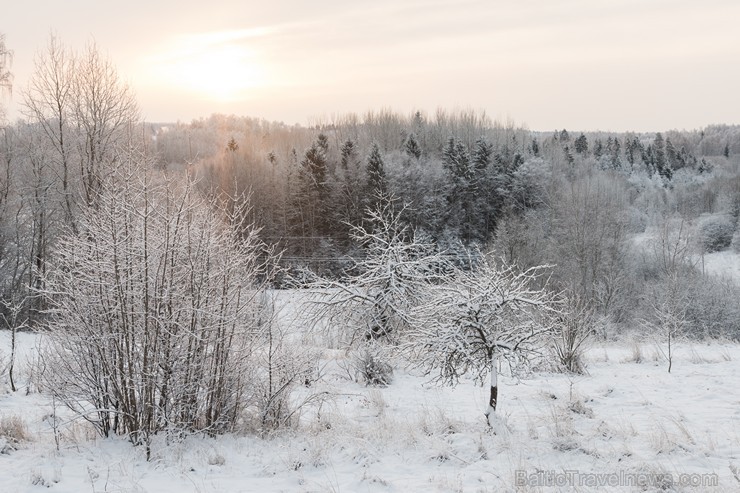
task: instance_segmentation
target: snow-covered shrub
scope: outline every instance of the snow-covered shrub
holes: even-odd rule
[[[291,337],[271,320],[254,346],[254,357],[253,372],[250,376],[252,383],[253,400],[250,409],[252,420],[251,427],[262,434],[293,425],[299,412],[306,406],[320,398],[321,392],[304,391],[300,397],[296,395],[299,388],[310,389],[318,378],[317,362],[319,358],[318,351],[306,347],[291,339]]]
[[[568,299],[568,307],[566,312],[558,318],[557,334],[554,343],[555,353],[559,364],[559,368],[567,372],[583,375],[586,371],[583,357],[587,342],[594,330],[593,323],[593,309],[576,297]]]
[[[371,345],[365,345],[353,351],[352,356],[352,364],[359,379],[369,386],[387,386],[393,381],[393,368],[385,359],[381,351]]]
[[[26,424],[21,416],[14,414],[0,416],[0,453],[7,453],[8,450],[14,450],[19,443],[29,440],[29,436]]]
[[[740,228],[738,228],[738,229],[733,236],[732,241],[732,246],[733,250],[737,253],[740,253]]]
[[[128,156],[103,185],[95,207],[80,209],[76,230],[59,239],[55,254],[48,266],[45,295],[50,308],[44,377],[46,387],[66,406],[95,425],[100,435],[124,434],[134,443],[149,444],[152,436],[162,430],[224,432],[234,428],[250,397],[251,352],[260,327],[257,303],[261,285],[263,246],[247,218],[244,202],[227,197],[208,199],[198,193],[190,181],[160,180],[146,170],[138,156]]]
[[[700,240],[703,250],[709,253],[723,250],[729,247],[732,241],[735,226],[734,221],[732,216],[728,214],[717,214],[700,217],[698,225]]]
[[[634,206],[630,206],[627,210],[625,214],[626,219],[625,224],[627,231],[631,233],[642,233],[646,230],[648,223],[648,214]]]
[[[703,276],[697,272],[694,278],[683,280],[688,285],[686,299],[690,300],[685,307],[685,335],[695,338],[707,338],[726,337],[733,340],[740,340],[740,334],[740,288],[733,280],[717,278],[712,276]]]

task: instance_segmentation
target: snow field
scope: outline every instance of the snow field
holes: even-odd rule
[[[19,440],[3,436],[0,458],[0,491],[238,492],[263,491],[474,491],[655,491],[740,491],[740,393],[740,347],[732,343],[680,344],[671,374],[656,344],[633,341],[593,345],[587,356],[589,376],[539,373],[521,381],[501,374],[500,406],[494,433],[485,426],[486,389],[465,381],[455,388],[428,385],[423,377],[397,369],[393,384],[384,388],[370,388],[350,380],[342,364],[342,351],[324,351],[324,387],[332,398],[303,411],[298,426],[263,437],[248,434],[215,438],[193,437],[168,443],[165,437],[156,437],[149,463],[142,448],[133,448],[124,438],[100,439],[82,420],[69,421],[63,409],[57,408],[59,451],[53,427],[54,406],[47,396],[27,385],[32,353],[39,336],[21,334],[21,391],[0,397],[0,434],[14,435],[19,421],[24,429]],[[583,473],[662,474],[717,474],[717,484],[695,488],[662,482],[648,487],[546,487],[515,483],[517,471],[531,475],[570,471]]]

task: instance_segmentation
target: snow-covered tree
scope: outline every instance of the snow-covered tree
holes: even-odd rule
[[[403,151],[409,156],[414,158],[418,160],[421,156],[422,150],[413,132],[411,132],[404,143],[403,147]]]
[[[484,256],[478,264],[464,270],[457,270],[450,281],[427,287],[425,300],[416,311],[415,323],[407,334],[403,346],[414,363],[443,383],[456,384],[462,375],[469,374],[480,383],[490,376],[490,396],[486,417],[491,425],[498,400],[498,374],[499,360],[503,359],[514,369],[531,362],[551,340],[559,303],[557,295],[545,288],[536,287],[546,267],[536,267],[523,272],[505,264],[498,266]]]
[[[580,155],[587,154],[588,150],[588,141],[586,136],[582,132],[574,143],[574,148],[576,152]]]
[[[373,144],[367,162],[366,170],[367,180],[367,186],[366,191],[368,195],[368,203],[372,206],[376,197],[384,195],[387,191],[387,182],[384,162],[377,144]]]
[[[352,227],[352,237],[361,247],[363,253],[353,260],[353,265],[341,279],[322,278],[309,273],[308,287],[315,293],[314,301],[320,315],[327,317],[344,328],[344,344],[351,344],[357,340],[395,342],[412,324],[412,312],[428,285],[443,278],[449,270],[445,257],[437,252],[434,246],[419,236],[402,222],[403,208],[397,210],[392,196],[380,194],[375,202],[375,207],[367,209],[365,225]]]
[[[363,209],[365,171],[361,158],[359,157],[357,143],[348,138],[342,145],[340,149],[340,162],[335,172],[335,178],[338,184],[333,190],[335,194],[334,202],[336,206],[334,213],[336,223],[340,225],[357,225],[362,221]]]

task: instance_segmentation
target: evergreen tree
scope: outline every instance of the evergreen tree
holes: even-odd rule
[[[321,192],[325,192],[326,185],[327,165],[326,149],[318,142],[313,144],[307,151],[304,158],[301,163],[304,169],[308,172],[308,176],[316,190]]]
[[[620,142],[616,136],[608,142],[609,156],[609,167],[612,169],[617,170],[621,168],[621,162],[620,158],[621,146]]]
[[[329,147],[328,137],[323,133],[320,133],[317,139],[316,145],[321,149],[324,154],[325,158],[328,155]]]
[[[416,159],[420,158],[422,153],[421,148],[419,145],[413,132],[411,132],[404,143],[403,150],[407,155]]]
[[[387,190],[386,176],[384,167],[384,163],[378,146],[375,142],[371,147],[371,152],[368,158],[367,165],[367,189],[370,194],[374,196],[381,194],[385,194]]]
[[[641,156],[643,151],[642,146],[636,135],[634,137],[626,139],[626,157],[631,167],[636,163],[637,157]]]
[[[371,148],[371,151],[368,157],[366,168],[367,183],[365,193],[365,210],[370,209],[374,209],[378,207],[378,201],[387,194],[387,185],[383,159],[378,145],[374,143]]]
[[[575,152],[581,155],[587,154],[588,150],[588,141],[585,135],[582,132],[579,137],[575,140],[574,144]]]
[[[564,146],[563,150],[566,160],[570,166],[573,166],[574,162],[574,157],[570,150],[569,146],[567,145],[565,146]]]
[[[475,199],[475,187],[473,183],[474,176],[469,155],[463,143],[451,137],[443,151],[443,163],[448,181],[446,195],[448,206],[446,213],[445,223],[449,232],[455,235],[466,244],[473,240],[473,207]]]
[[[672,170],[666,156],[665,142],[661,133],[657,133],[653,142],[653,146],[655,169],[660,175],[669,180],[672,178]]]
[[[461,183],[468,180],[473,177],[470,168],[470,162],[468,154],[463,143],[452,138],[450,138],[447,145],[444,150],[443,155],[443,159],[444,165],[450,174],[451,178],[457,183]]]
[[[233,136],[232,136],[229,141],[227,145],[227,150],[233,153],[235,153],[239,148],[238,144]]]
[[[533,137],[531,144],[531,151],[534,156],[537,157],[540,155],[540,147],[538,141],[536,137]]]
[[[600,139],[596,139],[594,143],[594,149],[593,153],[596,158],[598,159],[603,155],[604,151],[603,144],[601,140]]]
[[[492,234],[495,218],[495,188],[492,183],[490,170],[492,161],[493,146],[480,137],[475,143],[472,157],[473,179],[470,185],[470,192],[473,196],[472,200],[471,235],[474,239],[483,242]]]
[[[330,190],[327,181],[327,175],[326,140],[319,138],[306,152],[300,163],[291,200],[291,212],[289,216],[291,234],[294,238],[298,254],[306,256],[318,249],[320,237],[326,236],[330,233],[329,194]]]
[[[682,165],[679,154],[670,139],[671,138],[666,138],[665,145],[665,150],[667,165],[673,170],[681,169]]]
[[[647,147],[642,146],[641,158],[645,166],[647,172],[651,175],[655,173],[656,169],[656,165],[654,148],[653,144],[648,144]]]
[[[349,138],[342,146],[340,150],[340,162],[343,170],[347,170],[349,167],[351,161],[356,154],[356,146],[354,142]]]
[[[361,224],[364,212],[363,172],[361,161],[358,155],[357,145],[349,139],[340,147],[340,164],[337,173],[337,192],[338,196],[336,202],[338,206],[336,211],[337,223],[343,225],[344,237],[349,238],[349,229],[348,225],[357,226]]]
[[[472,158],[472,163],[475,170],[486,170],[490,164],[493,152],[493,146],[480,137],[475,143]]]

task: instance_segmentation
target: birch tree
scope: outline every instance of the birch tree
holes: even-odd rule
[[[425,301],[416,311],[416,322],[407,334],[403,347],[414,363],[440,382],[455,385],[463,375],[469,375],[481,383],[490,377],[490,397],[485,415],[491,427],[498,402],[498,370],[500,361],[504,360],[513,368],[520,368],[531,362],[551,340],[559,303],[557,296],[547,289],[535,287],[540,276],[544,274],[546,267],[537,267],[521,272],[510,266],[497,267],[490,259],[483,257],[477,265],[468,270],[457,270],[451,282],[429,287]]]

